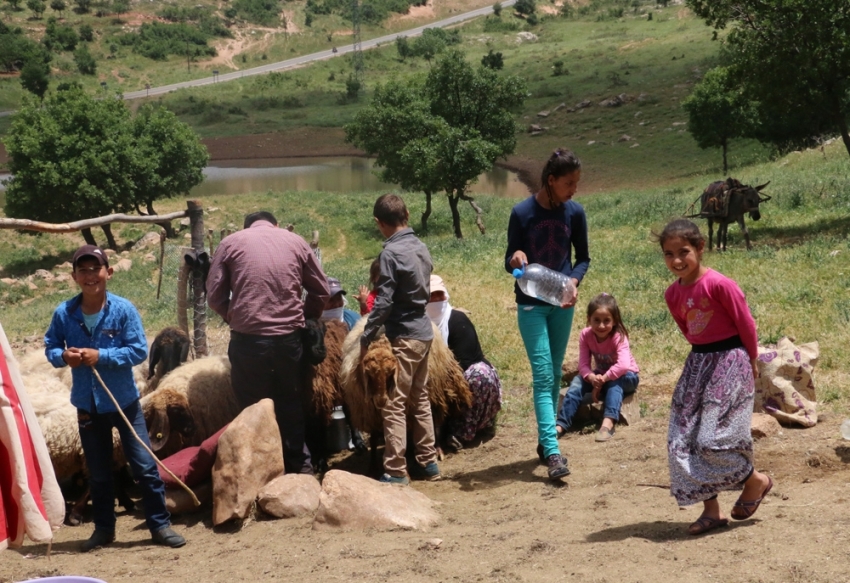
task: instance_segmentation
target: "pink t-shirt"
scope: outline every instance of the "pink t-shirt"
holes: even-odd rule
[[[669,286],[665,293],[665,299],[671,314],[687,340],[693,345],[707,344],[724,340],[739,335],[751,359],[758,358],[758,341],[755,322],[750,312],[744,293],[734,281],[709,268],[706,273],[691,285],[683,285],[678,281]]]
[[[592,373],[605,374],[610,381],[621,377],[627,372],[639,373],[639,369],[633,356],[630,351],[628,338],[616,333],[612,334],[602,342],[598,341],[592,329],[588,327],[582,330],[579,340],[579,373],[583,379]],[[591,369],[591,358],[595,366]]]

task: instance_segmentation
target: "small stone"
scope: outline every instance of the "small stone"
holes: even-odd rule
[[[542,117],[544,118],[549,116],[550,115],[550,111],[546,110],[545,111],[541,111],[537,113],[537,117]]]
[[[104,252],[108,258],[109,258],[113,257],[117,255],[116,251],[110,248],[106,248],[105,250],[104,248]]]
[[[588,146],[592,145],[596,143],[596,141],[592,140],[590,140],[587,144]]]
[[[185,227],[190,226],[191,223],[190,218],[187,217],[182,219],[179,222],[180,225]]]
[[[625,142],[630,141],[633,139],[631,137],[625,134],[616,140],[619,142]]]
[[[436,550],[440,548],[442,544],[443,540],[438,538],[433,538],[435,539],[430,539],[426,541],[421,545],[420,544],[419,550]]]
[[[27,281],[26,284],[28,288],[29,289],[33,291],[37,290],[39,288],[31,281]]]
[[[835,257],[840,254],[840,250],[834,250],[829,253],[830,258],[831,257]]]
[[[0,282],[1,282],[6,285],[17,285],[21,282],[20,281],[14,278],[0,278]]]
[[[631,144],[630,148],[634,148],[639,147],[640,144],[636,143],[632,145]]]
[[[772,436],[778,434],[781,428],[780,424],[775,418],[768,414],[764,413],[753,413],[751,424],[751,434],[754,439],[759,439]]]
[[[113,272],[128,271],[132,268],[132,260],[125,258],[121,258],[113,267]]]
[[[143,256],[143,262],[148,263],[156,261],[156,257],[153,253],[149,253]]]

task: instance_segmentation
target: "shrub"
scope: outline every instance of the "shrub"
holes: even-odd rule
[[[65,51],[73,51],[76,47],[79,40],[77,33],[71,26],[58,24],[54,17],[49,17],[42,42],[48,49],[54,52]]]
[[[82,41],[87,42],[92,42],[94,39],[94,32],[92,27],[87,24],[82,24],[79,29],[79,36]]]
[[[95,75],[97,66],[94,58],[89,51],[87,45],[81,45],[74,53],[74,61],[80,73],[84,75]]]
[[[486,55],[482,57],[481,64],[486,67],[492,69],[496,70],[500,70],[503,68],[504,64],[503,56],[501,52],[494,52],[491,48]]]
[[[252,23],[273,26],[279,23],[280,5],[278,0],[235,0],[231,6],[236,9],[238,16]]]
[[[500,17],[502,10],[502,6],[500,2],[496,2],[493,6],[493,12],[496,17]]]

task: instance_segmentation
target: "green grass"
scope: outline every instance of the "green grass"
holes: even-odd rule
[[[836,143],[824,150],[796,153],[777,161],[747,167],[738,174],[745,183],[772,180],[766,192],[774,198],[762,207],[762,221],[748,223],[755,248],[748,253],[737,226],[730,227],[728,252],[706,252],[704,263],[735,279],[744,290],[758,324],[761,342],[773,342],[786,334],[800,342],[819,341],[822,353],[816,369],[816,383],[824,403],[838,412],[850,409],[846,365],[850,357],[850,263],[850,170],[842,144]],[[697,175],[675,187],[621,190],[579,198],[588,214],[592,263],[583,285],[567,359],[577,357],[576,335],[584,324],[583,310],[591,296],[604,291],[617,297],[631,334],[632,348],[642,371],[643,399],[670,392],[689,348],[667,312],[662,295],[672,279],[650,234],[683,213],[712,177]],[[472,213],[463,208],[465,240],[453,238],[448,204],[438,198],[428,233],[423,238],[432,253],[436,272],[446,279],[453,305],[470,309],[486,354],[499,370],[508,396],[506,419],[526,419],[531,411],[527,388],[531,374],[517,330],[511,279],[502,267],[508,214],[514,201],[482,196],[487,235],[476,234]],[[381,248],[381,240],[372,223],[371,208],[376,194],[271,193],[214,197],[203,201],[206,207],[221,209],[205,215],[206,227],[216,230],[241,223],[243,215],[259,208],[273,211],[282,223],[293,222],[298,233],[308,238],[312,230],[319,229],[326,273],[339,277],[349,291],[368,280],[368,266]],[[56,303],[74,293],[70,284],[48,285],[34,278],[38,291],[0,283],[0,320],[13,341],[44,333]],[[3,275],[21,277],[66,261],[80,241],[79,235],[24,236],[4,230],[0,234],[0,254],[4,263]],[[150,334],[177,321],[173,295],[156,302],[156,262],[144,263],[141,252],[132,252],[133,270],[116,274],[109,287],[138,305]],[[415,226],[425,205],[422,195],[405,195]],[[143,227],[126,225],[115,229],[120,242],[141,237]],[[182,201],[161,204],[163,213],[182,208]],[[655,400],[646,406],[647,412],[658,409]],[[801,201],[791,203],[806,185]],[[173,288],[174,281],[165,281],[163,288]]]

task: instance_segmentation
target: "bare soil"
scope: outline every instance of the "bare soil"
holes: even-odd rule
[[[648,404],[648,416],[631,427],[620,427],[608,444],[595,444],[592,433],[573,433],[560,442],[562,450],[569,458],[572,474],[561,483],[550,483],[536,457],[532,418],[500,427],[492,440],[447,457],[441,464],[444,480],[412,485],[439,503],[442,524],[428,532],[315,532],[309,519],[271,520],[260,516],[229,528],[212,529],[209,510],[175,518],[176,528],[189,539],[186,547],[174,550],[151,546],[141,513],[119,515],[117,544],[87,555],[75,552],[91,531],[91,525],[62,528],[57,534],[50,559],[45,557],[47,545],[29,543],[21,550],[2,552],[0,583],[60,574],[86,575],[109,581],[333,581],[464,581],[703,582],[834,582],[850,580],[850,515],[848,473],[850,449],[838,435],[839,416],[831,415],[813,429],[784,428],[781,434],[755,443],[757,468],[773,476],[776,486],[753,518],[699,537],[689,536],[685,528],[699,516],[699,506],[679,510],[667,491],[666,406],[670,389],[649,384],[640,399]],[[363,473],[368,463],[364,455],[344,454],[335,459],[332,467]],[[724,510],[728,513],[738,494],[730,491],[719,496]],[[517,397],[528,389],[509,389]]]

